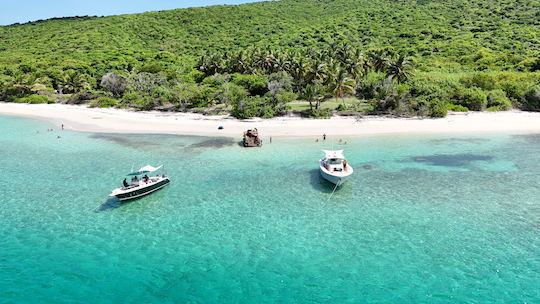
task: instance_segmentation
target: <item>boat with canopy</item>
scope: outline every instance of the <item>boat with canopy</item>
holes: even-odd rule
[[[170,183],[170,179],[164,174],[159,174],[149,177],[149,175],[161,169],[163,166],[154,167],[149,165],[147,165],[134,172],[128,174],[127,176],[132,178],[129,183],[126,177],[123,181],[123,186],[120,188],[114,189],[110,195],[111,197],[115,197],[121,201],[125,201],[139,198],[159,190],[161,189]]]
[[[351,165],[347,161],[343,153],[343,150],[338,150],[334,151],[328,150],[323,150],[325,157],[319,161],[320,167],[320,173],[323,178],[328,181],[336,185],[336,187],[341,185],[352,175],[354,171]]]

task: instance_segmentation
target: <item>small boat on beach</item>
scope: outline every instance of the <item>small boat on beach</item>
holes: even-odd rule
[[[343,150],[331,151],[327,150],[323,150],[325,157],[319,161],[320,165],[320,173],[323,178],[328,181],[334,184],[338,187],[342,185],[354,172],[353,168],[348,163],[343,153]]]
[[[149,165],[147,165],[134,172],[128,174],[128,176],[132,177],[130,182],[128,182],[126,177],[123,182],[123,186],[120,188],[114,189],[109,196],[114,197],[121,201],[125,201],[139,198],[159,190],[161,189],[170,183],[169,178],[163,174],[158,174],[154,176],[150,177],[148,175],[161,169],[163,166],[154,167]]]

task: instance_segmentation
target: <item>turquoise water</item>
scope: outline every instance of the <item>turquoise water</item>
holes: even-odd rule
[[[244,149],[234,142],[223,139],[150,135],[112,135],[45,131],[51,126],[38,121],[0,117],[0,303],[441,303],[540,303],[540,135],[463,135],[348,138],[344,147],[350,163],[355,167],[355,176],[330,198],[333,187],[318,178],[317,163],[322,148],[332,148],[332,143],[319,143],[306,139],[277,139],[260,149]],[[154,195],[123,205],[106,199],[130,168],[148,164],[164,163],[173,184]]]

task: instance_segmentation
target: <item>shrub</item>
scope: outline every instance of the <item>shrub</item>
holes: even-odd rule
[[[370,72],[360,82],[356,93],[357,97],[364,99],[371,99],[376,98],[378,86],[386,80],[386,75],[383,73]]]
[[[107,97],[99,97],[99,98],[95,100],[90,103],[90,107],[108,108],[117,106],[118,105],[118,101],[115,99]]]
[[[78,105],[79,104],[83,104],[88,102],[95,98],[94,94],[90,92],[82,92],[80,93],[74,94],[71,96],[69,98],[67,102],[69,104],[74,104]]]
[[[504,91],[499,89],[500,90],[493,90],[488,93],[487,100],[487,107],[490,108],[496,108],[500,110],[507,110],[511,108],[512,104],[510,100]]]
[[[463,76],[460,80],[460,82],[464,85],[469,88],[474,87],[480,88],[486,90],[493,90],[497,87],[497,82],[495,78],[490,74],[486,73],[473,73],[475,74]]]
[[[147,73],[156,74],[164,70],[163,66],[160,63],[156,62],[150,62],[152,63],[147,63],[142,66],[141,66],[139,71],[142,73]]]
[[[236,118],[245,119],[255,117],[258,115],[258,111],[260,108],[260,97],[248,97],[246,98],[240,99],[233,101],[231,115]]]
[[[276,90],[276,86],[281,90],[288,91],[292,91],[293,87],[293,83],[294,81],[292,77],[286,72],[277,72],[279,73],[275,73],[268,75],[268,90],[271,91]]]
[[[332,117],[332,112],[330,109],[326,108],[324,109],[314,109],[310,111],[308,111],[308,115],[311,117],[316,118],[322,118],[326,119]]]
[[[514,102],[518,102],[522,99],[526,92],[527,88],[524,82],[510,81],[505,81],[501,83],[501,87],[504,92],[505,92],[506,96],[513,100]]]
[[[470,110],[476,111],[480,111],[486,108],[487,102],[487,96],[485,92],[481,89],[474,87],[464,89],[457,93],[457,99],[459,100],[459,104],[466,107]]]
[[[242,86],[247,89],[251,96],[263,96],[268,90],[266,78],[263,76],[258,75],[254,75],[234,74],[232,82],[238,85]]]
[[[540,85],[539,85],[529,89],[526,93],[524,97],[524,99],[522,107],[524,110],[531,111],[540,111]]]
[[[291,91],[282,91],[272,96],[272,98],[276,104],[285,104],[293,101],[297,99],[298,97],[298,95]]]
[[[205,79],[206,75],[206,74],[200,71],[193,69],[188,74],[184,74],[179,77],[182,82],[189,83],[200,83]]]
[[[276,116],[277,112],[276,108],[272,107],[273,106],[266,104],[265,106],[264,104],[260,106],[260,110],[258,112],[258,116],[262,118],[271,118],[275,116]]]
[[[446,105],[447,110],[457,112],[468,112],[468,108],[465,107],[461,105],[449,104]]]
[[[499,107],[501,106],[492,106],[494,107],[489,107],[485,110],[488,112],[494,112],[503,111],[506,109]]]
[[[114,94],[116,96],[123,94],[126,89],[127,85],[127,81],[124,77],[114,73],[107,73],[102,77],[100,85],[103,88]]]
[[[430,109],[429,116],[433,118],[442,118],[447,116],[448,112],[447,108],[445,103],[437,101],[434,101],[431,105]]]
[[[247,93],[246,89],[242,87],[232,83],[225,83],[215,92],[214,98],[218,103],[223,104],[231,105],[240,101],[247,98]]]
[[[224,85],[224,84],[229,82],[230,78],[230,75],[224,74],[216,74],[205,78],[202,80],[202,84],[208,85],[214,87],[218,87]]]
[[[50,103],[55,103],[46,96],[44,96],[36,94],[33,94],[28,96],[14,99],[14,102],[19,103],[37,104]]]
[[[121,102],[126,104],[129,105],[142,104],[142,101],[143,99],[140,94],[133,92],[128,92],[124,94],[122,99]]]
[[[205,107],[209,105],[213,101],[213,97],[217,91],[215,89],[205,85],[189,84],[182,84],[177,87],[177,98],[180,103],[185,107],[189,108],[198,107]]]

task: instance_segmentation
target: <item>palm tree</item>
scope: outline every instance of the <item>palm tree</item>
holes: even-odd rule
[[[336,102],[340,98],[342,98],[343,106],[346,107],[344,96],[350,94],[354,94],[355,90],[355,83],[354,79],[350,78],[346,70],[337,64],[330,73],[329,84],[331,91],[336,99]]]
[[[388,66],[388,55],[386,51],[382,50],[379,50],[369,53],[369,58],[371,62],[371,65],[376,72],[380,72],[386,70]]]
[[[393,80],[396,80],[398,84],[403,82],[410,78],[412,74],[413,65],[411,61],[407,59],[404,55],[400,55],[394,60],[390,61],[387,72],[387,77]]]
[[[76,93],[81,91],[81,90],[89,87],[89,83],[86,80],[86,75],[82,74],[75,70],[68,70],[64,71],[61,79],[61,87],[62,93]]]
[[[207,76],[210,76],[223,71],[226,55],[227,54],[223,55],[216,53],[211,54],[201,57],[198,63],[198,70],[202,72]]]
[[[262,68],[263,66],[264,70],[271,74],[272,73],[276,72],[278,61],[276,57],[275,52],[272,50],[268,50],[267,54],[265,55],[262,64]]]
[[[347,69],[348,71],[355,80],[359,80],[359,78],[363,77],[368,72],[369,68],[369,62],[361,51],[356,49],[350,52]]]
[[[313,110],[313,102],[315,102],[316,100],[315,109],[319,109],[321,98],[321,92],[320,87],[318,83],[310,83],[312,84],[307,84],[303,91],[303,98],[307,101],[309,102],[311,113]]]
[[[326,64],[316,59],[312,59],[308,64],[308,67],[306,73],[306,83],[313,84],[316,82],[320,81],[324,82],[327,77],[326,68]]]
[[[300,92],[302,87],[306,84],[306,72],[308,69],[308,63],[302,55],[297,53],[291,60],[290,68],[287,72],[293,77],[296,88],[296,92]]]
[[[11,91],[13,95],[26,95],[31,93],[33,87],[37,81],[37,77],[33,74],[26,74],[19,71],[13,74],[13,78],[8,82],[7,82],[5,87]]]

